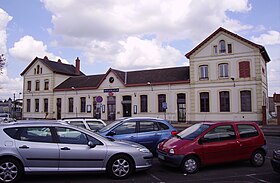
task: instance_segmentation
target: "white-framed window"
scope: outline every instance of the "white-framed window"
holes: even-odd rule
[[[228,64],[227,63],[223,63],[218,65],[219,69],[219,78],[228,78],[229,76],[228,68]]]
[[[214,55],[217,55],[218,53],[218,49],[217,45],[214,45],[213,47],[213,51]]]
[[[199,72],[200,76],[199,79],[202,80],[208,80],[208,65],[203,65],[199,66]]]

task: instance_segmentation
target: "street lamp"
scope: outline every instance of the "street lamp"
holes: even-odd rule
[[[77,117],[77,107],[76,103],[78,102],[75,102],[75,109],[76,119]],[[77,91],[75,87],[73,86],[70,88],[76,92],[76,96],[75,99],[77,96]]]
[[[148,80],[147,85],[151,86],[151,91],[153,91],[153,87],[151,83],[151,81],[150,83]]]

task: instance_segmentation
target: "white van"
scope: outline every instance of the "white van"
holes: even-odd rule
[[[69,124],[80,127],[94,131],[97,131],[102,128],[106,126],[106,123],[100,119],[90,118],[65,118],[61,120]]]
[[[9,113],[0,113],[0,122],[8,122],[13,121],[13,120],[10,115]]]

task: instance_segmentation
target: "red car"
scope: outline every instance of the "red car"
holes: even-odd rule
[[[182,170],[187,173],[194,173],[199,170],[200,166],[242,160],[250,160],[252,165],[258,167],[264,164],[266,152],[266,141],[263,133],[257,124],[253,122],[218,122],[214,123],[207,122],[196,124],[182,131],[172,138],[161,143],[157,146],[158,159],[165,164],[176,167],[181,167]]]

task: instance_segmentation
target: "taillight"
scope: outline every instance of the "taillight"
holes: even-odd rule
[[[176,131],[172,131],[171,134],[173,136],[177,135],[178,132]]]

